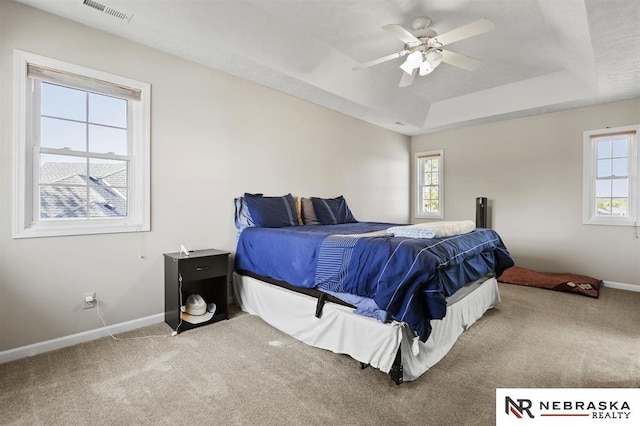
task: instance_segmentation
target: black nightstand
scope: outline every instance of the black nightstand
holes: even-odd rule
[[[189,329],[216,322],[228,318],[228,298],[227,291],[229,252],[212,249],[191,251],[189,256],[177,252],[164,254],[165,274],[165,322],[174,330],[181,332]],[[181,312],[180,308],[191,294],[199,294],[207,304],[215,302],[216,308],[213,317],[203,322],[193,323],[181,318]]]

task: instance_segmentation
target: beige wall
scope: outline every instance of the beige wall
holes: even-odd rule
[[[357,219],[397,222],[409,221],[409,138],[208,68],[160,52],[9,1],[0,1],[0,200],[0,344],[1,351],[102,327],[94,310],[81,310],[82,292],[96,291],[105,318],[110,325],[164,312],[163,253],[179,250],[180,243],[194,249],[214,247],[234,251],[236,236],[233,220],[233,198],[246,191],[277,195],[335,196],[344,194]],[[12,49],[16,48],[147,82],[152,84],[152,232],[142,233],[12,240],[11,236],[13,172]]]
[[[582,225],[582,155],[583,131],[640,123],[640,99],[613,103],[518,119],[412,138],[412,153],[443,148],[445,181],[445,220],[475,218],[475,197],[485,196],[489,199],[493,228],[499,232],[518,266],[553,272],[570,272],[590,275],[608,281],[640,285],[640,241],[633,227]]]

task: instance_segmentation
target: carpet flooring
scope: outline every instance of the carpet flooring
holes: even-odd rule
[[[185,332],[177,336],[118,341],[106,338],[0,365],[0,425],[110,425],[131,424],[152,425],[186,424],[273,425],[368,424],[489,425],[495,422],[495,389],[499,387],[640,387],[640,293],[603,288],[598,299],[528,287],[500,284],[502,302],[463,334],[446,358],[418,379],[396,387],[384,373],[371,368],[361,370],[358,363],[347,356],[313,348],[288,337],[256,317],[233,309],[231,319]],[[171,329],[163,323],[119,335],[124,338],[170,333]]]

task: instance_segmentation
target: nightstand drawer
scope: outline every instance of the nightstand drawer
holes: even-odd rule
[[[206,257],[187,259],[180,259],[179,270],[182,277],[183,281],[193,281],[222,276],[226,276],[227,270],[228,256],[211,256]]]

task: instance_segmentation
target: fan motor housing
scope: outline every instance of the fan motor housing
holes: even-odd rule
[[[420,42],[421,43],[417,45],[413,43],[407,43],[404,45],[404,49],[411,52],[418,51],[425,53],[429,52],[429,51],[438,49],[441,45],[435,37],[428,37],[417,37]]]

